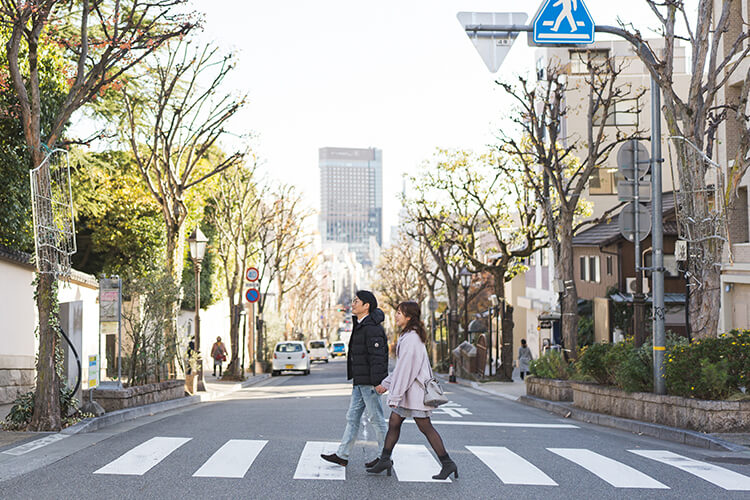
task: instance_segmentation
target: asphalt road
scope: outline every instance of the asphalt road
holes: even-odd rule
[[[378,454],[371,429],[364,430],[346,469],[328,465],[317,457],[321,449],[333,449],[343,433],[350,392],[343,359],[326,364],[315,364],[310,376],[288,375],[273,378],[217,401],[142,419],[81,436],[71,436],[27,455],[59,453],[60,460],[0,483],[0,497],[5,499],[142,498],[498,498],[680,498],[750,498],[750,468],[748,456],[720,454],[560,418],[537,409],[455,385],[449,386],[451,403],[432,417],[459,469],[460,477],[443,483],[428,481],[439,469],[438,462],[414,424],[406,421],[394,459],[396,463],[393,477],[367,475],[363,463]]]

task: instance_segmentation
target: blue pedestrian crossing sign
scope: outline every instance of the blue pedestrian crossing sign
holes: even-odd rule
[[[539,44],[590,44],[594,42],[595,24],[583,0],[545,0],[533,21],[533,42]]]

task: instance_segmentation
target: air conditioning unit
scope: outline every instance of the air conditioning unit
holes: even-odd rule
[[[636,292],[636,278],[626,278],[626,291],[632,294]],[[643,293],[646,294],[650,291],[649,287],[649,283],[647,278],[643,278]]]

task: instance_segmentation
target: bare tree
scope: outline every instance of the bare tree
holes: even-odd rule
[[[682,237],[692,242],[688,269],[691,282],[689,312],[691,332],[698,338],[716,337],[720,311],[720,263],[726,246],[728,213],[737,201],[737,190],[750,165],[750,117],[747,110],[750,91],[750,69],[743,75],[738,75],[750,52],[750,33],[742,13],[742,2],[738,0],[698,0],[697,5],[679,0],[645,0],[656,17],[663,47],[653,48],[633,26],[624,27],[620,34],[631,42],[661,89],[663,109],[679,175],[678,220]],[[727,153],[729,162],[724,171],[716,169],[711,159],[715,156],[718,128],[725,122],[737,132],[738,140]],[[687,95],[681,95],[673,78],[678,47],[684,41],[691,56],[690,80]],[[744,86],[740,89],[730,89],[729,80],[736,76],[744,76]]]
[[[63,0],[0,0],[0,22],[11,29],[11,36],[5,47],[11,76],[12,91],[16,94],[32,170],[40,165],[44,158],[42,144],[53,147],[62,141],[61,135],[67,122],[76,110],[95,99],[103,89],[121,80],[124,74],[169,40],[187,34],[196,26],[195,20],[178,12],[186,0],[82,0],[78,2]],[[55,369],[58,333],[55,327],[54,311],[56,280],[50,269],[41,268],[36,295],[39,322],[39,349],[37,359],[37,379],[34,411],[30,427],[37,431],[59,430],[61,426],[59,395],[60,381]],[[44,111],[54,115],[53,125],[49,130],[41,131],[42,97],[40,91],[40,53],[44,43],[58,43],[65,47],[70,64],[70,87],[64,100],[56,109]]]
[[[302,197],[292,185],[280,185],[271,191],[270,198],[262,204],[258,238],[261,255],[260,277],[261,291],[258,306],[259,315],[263,314],[268,294],[274,283],[276,288],[276,313],[281,314],[284,296],[299,286],[305,276],[313,267],[317,261],[317,254],[310,252],[311,238],[308,220],[313,212],[302,206]]]
[[[247,152],[243,146],[225,155],[219,148],[220,142],[228,137],[227,125],[244,104],[244,97],[237,98],[222,90],[222,84],[233,67],[231,54],[222,55],[216,47],[184,39],[167,44],[165,53],[159,53],[149,59],[147,69],[141,77],[131,79],[122,92],[125,115],[124,137],[132,150],[141,176],[149,191],[160,206],[166,229],[165,248],[166,254],[165,269],[179,287],[182,275],[185,237],[185,223],[188,216],[187,194],[192,188],[224,170],[242,163]],[[178,301],[172,306],[173,318],[168,330],[167,339],[176,339],[176,324]]]
[[[564,135],[562,123],[572,110],[565,102],[571,89],[569,78],[555,60],[546,69],[544,79],[535,84],[520,76],[517,85],[498,82],[504,91],[514,99],[517,110],[511,117],[520,131],[520,138],[501,132],[499,149],[513,160],[498,166],[503,170],[507,164],[523,170],[526,187],[532,190],[543,212],[550,246],[555,260],[555,277],[563,282],[561,305],[563,342],[572,357],[576,356],[578,320],[577,306],[578,298],[575,284],[572,240],[574,235],[588,224],[595,223],[611,215],[619,206],[614,207],[597,220],[583,219],[585,209],[582,196],[596,168],[605,164],[610,154],[618,144],[641,135],[637,129],[626,133],[616,126],[612,135],[606,125],[615,111],[615,103],[625,100],[638,100],[643,91],[626,84],[618,85],[618,78],[625,66],[625,62],[617,63],[611,58],[598,62],[585,52],[588,73],[583,83],[587,98],[585,107],[587,126],[586,137]],[[637,114],[637,107],[627,111]]]
[[[234,167],[221,173],[208,210],[210,219],[219,236],[215,246],[224,271],[225,287],[229,301],[230,323],[229,337],[232,349],[232,357],[225,371],[224,379],[243,379],[244,375],[239,356],[242,348],[239,338],[240,312],[243,306],[244,272],[250,260],[259,253],[258,236],[262,198],[263,194],[255,179],[255,165]]]
[[[376,288],[380,295],[382,302],[394,311],[401,302],[408,301],[416,301],[421,304],[427,295],[427,288],[422,274],[425,270],[424,247],[409,240],[403,236],[382,252],[376,268],[378,278]]]

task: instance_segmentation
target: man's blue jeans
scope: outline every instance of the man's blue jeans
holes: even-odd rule
[[[363,412],[367,409],[368,419],[375,431],[376,437],[378,444],[378,452],[382,451],[387,430],[380,398],[372,385],[354,385],[347,415],[347,424],[342,441],[338,449],[337,454],[340,458],[348,459],[358,435],[360,427],[360,423]]]

